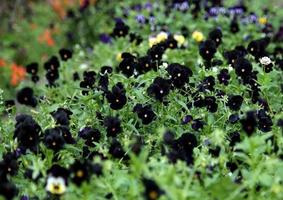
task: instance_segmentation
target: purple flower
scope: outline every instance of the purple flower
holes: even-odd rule
[[[137,22],[141,24],[145,24],[146,21],[145,17],[141,14],[139,14],[135,17]]]
[[[123,23],[123,19],[118,17],[117,17],[113,19],[115,20],[114,21],[117,23]]]
[[[150,2],[146,2],[148,3],[145,3],[144,7],[146,10],[151,11],[152,9],[152,4]]]
[[[139,11],[143,10],[142,9],[142,5],[141,4],[137,4],[133,6],[132,5],[132,10]]]
[[[22,198],[19,200],[29,200],[28,196],[24,196],[26,195],[20,197]]]
[[[106,43],[111,43],[111,38],[108,34],[102,33],[104,34],[100,34],[99,38],[101,42]]]

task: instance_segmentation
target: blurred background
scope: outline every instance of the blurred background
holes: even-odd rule
[[[63,47],[72,48],[76,43],[86,48],[91,48],[93,44],[100,39],[101,33],[109,33],[114,24],[114,18],[118,15],[122,15],[118,7],[128,7],[131,5],[148,2],[151,3],[157,2],[153,0],[1,0],[0,7],[0,81],[0,88],[4,89],[7,96],[12,96],[15,88],[26,76],[24,66],[32,62],[37,62],[41,64]],[[226,6],[245,5],[250,10],[256,10],[262,16],[267,15],[263,11],[273,10],[269,14],[276,15],[277,21],[273,22],[275,32],[282,26],[283,14],[283,0],[200,0],[203,5],[213,2],[221,6]],[[159,0],[169,4],[182,1],[196,1],[194,0]]]

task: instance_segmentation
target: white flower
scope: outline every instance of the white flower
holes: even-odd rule
[[[269,57],[265,56],[265,57],[260,58],[260,63],[264,65],[268,65],[271,64],[272,61],[271,60]]]
[[[46,192],[47,191],[53,194],[60,195],[66,192],[67,187],[66,186],[65,180],[61,177],[57,177],[49,176],[47,180],[46,188]]]
[[[80,66],[80,69],[84,70],[88,68],[88,65],[86,63],[82,63]]]

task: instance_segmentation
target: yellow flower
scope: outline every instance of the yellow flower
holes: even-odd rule
[[[267,22],[267,18],[265,17],[260,17],[258,20],[259,24],[265,25]]]
[[[120,53],[118,53],[116,57],[116,60],[120,62],[122,61],[122,54]]]
[[[150,37],[149,40],[149,46],[151,47],[159,42],[157,40],[155,37]]]
[[[202,32],[198,31],[194,31],[192,34],[192,37],[195,41],[200,42],[204,40],[204,36]]]
[[[58,177],[56,178],[52,176],[48,177],[46,186],[46,190],[51,193],[53,194],[60,195],[64,194],[65,193],[67,188],[66,187],[65,181],[62,177]]]
[[[185,42],[185,37],[183,35],[179,35],[175,34],[174,37],[174,38],[178,43],[178,45],[183,45]]]
[[[156,37],[158,43],[159,43],[166,40],[168,38],[168,34],[165,32],[160,32]]]

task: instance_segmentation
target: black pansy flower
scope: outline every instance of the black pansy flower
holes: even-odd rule
[[[122,146],[120,142],[116,139],[113,139],[109,148],[109,153],[115,158],[122,159],[120,158],[128,159],[128,156],[127,156],[125,151],[124,151]]]
[[[266,112],[264,109],[260,109],[262,110],[259,110],[257,114],[258,120],[258,126],[259,130],[264,131],[262,132],[267,132],[271,131],[273,123],[271,118]]]
[[[228,121],[233,124],[237,123],[240,119],[239,115],[237,114],[231,114],[229,117]]]
[[[173,63],[168,66],[167,70],[171,77],[170,79],[174,87],[180,88],[184,86],[189,80],[189,76],[192,76],[192,71],[188,68],[187,67],[177,63]]]
[[[90,171],[91,169],[91,172],[97,176],[99,176],[103,174],[103,169],[102,165],[98,163],[95,163],[90,166],[91,167]]]
[[[94,88],[96,73],[93,71],[85,71],[83,74],[83,81],[80,82],[80,87],[83,88],[82,94],[85,95],[87,95],[89,91],[90,90]]]
[[[92,71],[84,71],[83,76],[84,81],[85,81],[90,85],[92,86],[95,82],[96,72]]]
[[[255,130],[257,126],[257,123],[255,113],[252,111],[246,113],[246,118],[240,120],[240,121],[242,125],[242,129],[250,136]]]
[[[207,110],[212,113],[213,113],[217,111],[218,105],[216,102],[216,98],[213,96],[207,96],[207,98],[206,96],[204,100]]]
[[[110,104],[110,106],[113,110],[117,110],[122,109],[125,104],[127,103],[126,90],[124,88],[123,84],[119,82],[120,83],[118,83],[112,87],[112,91],[111,92],[107,92],[106,95],[107,100]]]
[[[159,199],[159,197],[165,193],[162,189],[160,189],[156,182],[153,180],[145,178],[143,178],[142,181],[145,188],[144,195],[145,199],[148,200],[155,200]]]
[[[164,144],[171,145],[173,145],[175,140],[175,133],[173,131],[169,130],[165,131],[165,132],[163,136],[163,138]]]
[[[220,84],[228,85],[229,83],[229,81],[231,77],[227,69],[222,69],[217,76],[218,80]]]
[[[12,111],[11,110],[15,105],[15,100],[11,99],[6,100],[4,102],[5,107],[8,111]]]
[[[282,118],[278,120],[276,125],[282,129],[283,129],[283,119]]]
[[[120,37],[124,37],[129,33],[129,29],[130,29],[128,25],[127,25],[123,22],[121,21],[120,21],[116,22],[116,23],[112,33],[112,36],[117,37],[115,36]]]
[[[89,180],[91,175],[91,171],[90,169],[91,167],[89,162],[87,161],[82,162],[78,160],[76,160],[70,167],[71,176],[72,182],[79,186],[85,181],[87,181]]]
[[[47,171],[48,175],[45,188],[47,192],[57,196],[57,197],[65,193],[67,189],[68,179],[70,172],[65,168],[58,165],[54,165],[48,170]]]
[[[138,58],[137,69],[139,73],[144,73],[149,71],[153,69],[155,70],[157,69],[157,65],[156,62],[152,62],[151,58],[149,56],[146,56]]]
[[[195,119],[194,121],[193,119],[191,126],[193,130],[198,131],[202,129],[205,124],[201,119]]]
[[[85,140],[85,144],[88,146],[95,146],[94,142],[99,142],[100,138],[101,138],[101,134],[98,129],[94,129],[90,127],[85,127],[79,131],[79,137],[83,138]]]
[[[254,40],[249,43],[247,48],[248,52],[256,58],[259,59],[257,58],[264,57],[266,53],[266,51],[265,50],[268,45],[270,41],[270,38],[261,38],[263,39]]]
[[[235,34],[236,33],[240,31],[239,25],[236,19],[233,19],[230,24],[230,31]]]
[[[33,120],[33,119],[31,116],[27,115],[20,115],[16,117],[16,122],[14,134],[13,138],[17,138],[19,144],[19,148],[23,149],[24,150],[29,149],[32,151],[37,151],[37,147],[39,143],[40,139],[39,132],[40,134],[41,129],[37,122]]]
[[[137,136],[132,144],[131,142],[130,148],[132,152],[136,155],[139,155],[145,142],[144,143],[144,139],[140,136],[138,136],[138,138]]]
[[[205,106],[205,102],[203,97],[198,94],[194,96],[193,99],[193,106],[197,108],[200,108]]]
[[[61,134],[67,144],[72,144],[76,143],[76,142],[71,133],[69,128],[66,126],[59,126],[55,128],[61,129],[60,130]]]
[[[252,65],[247,59],[243,58],[238,58],[235,63],[235,70],[237,75],[243,78],[244,77],[245,77],[249,76],[252,72]]]
[[[49,60],[44,63],[44,68],[48,71],[57,71],[60,65],[58,58],[56,56],[52,56]]]
[[[33,93],[33,89],[29,87],[24,87],[26,88],[22,88],[19,92],[18,90],[17,97],[17,101],[21,104],[27,105],[29,106],[36,107],[37,103],[37,99],[34,97]]]
[[[210,91],[214,91],[215,82],[215,78],[212,76],[207,76],[209,77],[205,77],[199,87],[200,87],[200,91],[204,91],[208,90]]]
[[[169,35],[166,41],[165,40],[165,44],[166,48],[175,49],[178,47],[178,42],[174,39],[173,35]]]
[[[241,136],[239,132],[233,132],[231,133],[230,133],[228,138],[229,142],[229,146],[232,147],[234,147],[237,143],[241,142]]]
[[[0,185],[0,195],[4,197],[7,200],[11,200],[15,198],[13,197],[16,197],[18,193],[18,191],[16,187],[13,183],[7,181],[3,181],[3,183],[1,180]]]
[[[192,122],[193,118],[191,115],[185,115],[187,116],[183,117],[182,121],[182,125],[188,124],[188,123]]]
[[[141,119],[143,124],[146,125],[150,123],[156,118],[156,114],[152,111],[152,109],[150,105],[146,105],[144,106],[140,104],[138,104],[134,107],[133,111],[136,112],[139,118],[140,119]]]
[[[66,61],[71,58],[72,58],[72,51],[64,48],[63,48],[59,50],[59,54],[61,58],[61,60]]]
[[[147,92],[149,95],[162,102],[164,98],[164,97],[168,95],[170,91],[170,86],[169,81],[163,78],[159,77],[158,77],[156,78],[155,78],[152,84],[148,87]]]
[[[102,66],[100,70],[100,73],[103,75],[107,74],[111,74],[113,71],[112,67],[110,66]]]
[[[59,128],[53,128],[45,130],[44,135],[44,143],[46,146],[46,147],[55,151],[59,151],[60,150],[64,147],[65,143],[64,137],[62,135]]]
[[[54,85],[55,81],[59,79],[59,74],[58,70],[50,70],[49,72],[48,70],[45,76],[49,84],[50,85]]]
[[[243,100],[243,97],[239,95],[233,95],[229,97],[228,100],[227,105],[231,110],[236,111],[240,110]]]
[[[69,124],[70,116],[73,114],[72,111],[69,110],[65,108],[59,108],[55,111],[51,112],[52,117],[53,117],[57,124],[63,125],[67,125],[68,126]]]
[[[93,85],[92,86],[89,82],[85,81],[81,81],[80,84],[80,88],[82,88],[82,94],[84,95],[88,95],[89,91],[94,88]]]
[[[208,153],[209,151],[209,155],[210,154],[214,157],[219,157],[221,151],[221,147],[219,146],[215,146],[217,147],[212,148],[214,147],[209,148]]]
[[[124,58],[119,65],[119,69],[125,76],[129,77],[133,75],[136,68],[137,62],[136,64],[135,58],[131,57],[129,58]]]
[[[38,71],[38,63],[31,63],[27,65],[26,68],[26,72],[32,75],[36,75]]]
[[[32,75],[31,80],[33,81],[31,82],[37,83],[39,80],[40,79],[38,75]]]
[[[3,156],[3,160],[1,161],[0,162],[0,176],[5,176],[9,174],[10,175],[15,175],[17,173],[18,169],[18,162],[14,153],[7,153],[7,154]]]
[[[74,72],[73,75],[73,80],[75,81],[79,81],[80,80],[80,76],[78,72]]]
[[[176,139],[178,147],[185,150],[187,152],[192,152],[195,147],[197,147],[198,143],[195,135],[190,133],[186,133],[182,134],[177,140]]]
[[[218,28],[215,29],[210,32],[209,33],[209,39],[213,40],[215,42],[216,46],[219,46],[221,44],[222,40],[222,31]]]
[[[112,137],[116,137],[117,135],[118,134],[122,132],[121,122],[119,118],[117,117],[113,117],[109,116],[104,119],[104,126],[106,127],[107,135],[108,136]]]
[[[224,56],[230,65],[231,64],[233,67],[235,63],[238,58],[243,57],[240,53],[240,52],[236,50],[232,50],[230,51],[226,51],[224,54]]]
[[[147,55],[150,56],[151,60],[154,61],[160,61],[162,58],[163,53],[165,52],[165,48],[161,45],[157,45],[159,44],[153,46],[148,50]]]
[[[213,57],[216,52],[216,45],[214,41],[209,39],[205,41],[200,44],[199,49],[199,53],[202,57],[205,60],[210,61]]]
[[[269,117],[271,116],[266,116],[268,117],[261,118],[259,119],[258,124],[258,129],[264,132],[268,132],[272,130],[272,127],[273,123],[271,118]]]
[[[171,162],[175,163],[177,160],[181,160],[186,162],[188,165],[192,164],[194,160],[193,155],[193,150],[197,145],[197,140],[195,136],[193,134],[189,133],[184,133],[177,139],[173,141],[169,142],[170,148],[168,153],[167,156]]]
[[[247,49],[242,45],[239,45],[235,47],[235,49],[241,57],[243,57],[247,55],[248,53]]]
[[[215,67],[223,65],[223,61],[219,59],[215,59],[211,62],[211,66],[217,66]]]
[[[131,33],[129,34],[130,40],[131,43],[135,43],[137,45],[141,44],[143,40],[142,36],[141,36],[136,33]]]

